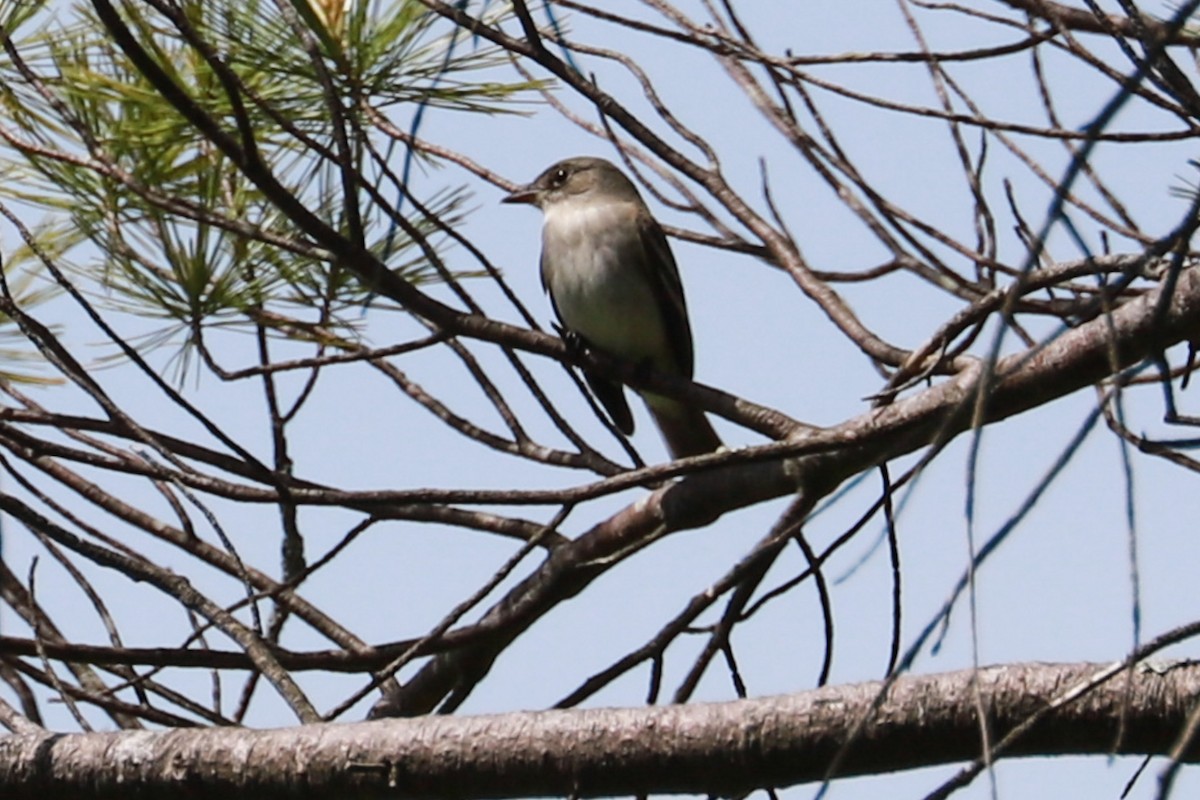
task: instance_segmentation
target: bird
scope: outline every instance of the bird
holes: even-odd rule
[[[530,183],[507,195],[501,202],[531,204],[543,212],[541,279],[563,331],[584,347],[691,381],[694,367],[693,340],[679,272],[666,237],[632,181],[615,164],[597,157],[572,157],[553,164]],[[703,411],[678,400],[650,392],[639,391],[673,459],[714,452],[723,445]],[[628,437],[634,430],[634,421],[621,383],[584,369],[586,383],[618,429]]]

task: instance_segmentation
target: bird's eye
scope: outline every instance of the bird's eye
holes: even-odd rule
[[[555,187],[562,186],[565,182],[568,176],[568,171],[564,168],[559,168],[552,174],[552,183]]]

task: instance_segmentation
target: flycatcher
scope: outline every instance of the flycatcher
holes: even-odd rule
[[[540,276],[562,326],[588,346],[613,356],[691,380],[693,373],[693,343],[679,273],[665,235],[630,180],[614,164],[598,158],[576,157],[553,164],[531,183],[504,198],[503,202],[536,204],[544,214]],[[674,459],[711,452],[722,444],[702,411],[665,396],[640,392]],[[585,371],[585,380],[618,429],[630,436],[635,427],[622,384]]]

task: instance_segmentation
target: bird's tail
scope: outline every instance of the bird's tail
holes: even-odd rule
[[[702,411],[669,398],[653,395],[645,395],[644,399],[673,459],[710,453],[722,446],[722,442]]]

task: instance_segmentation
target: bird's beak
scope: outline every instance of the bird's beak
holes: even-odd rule
[[[538,192],[532,185],[526,185],[517,189],[517,190],[503,198],[500,202],[512,204],[516,203],[529,204],[536,204]]]

